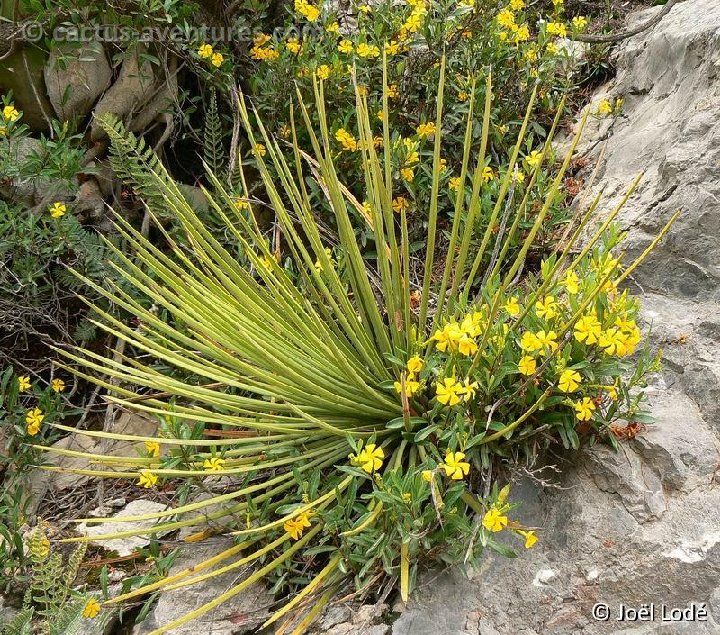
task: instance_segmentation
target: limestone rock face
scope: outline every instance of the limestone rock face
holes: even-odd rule
[[[515,486],[512,497],[523,502],[518,514],[524,523],[542,527],[540,543],[514,560],[488,555],[469,579],[459,572],[426,574],[420,587],[394,622],[385,615],[385,633],[396,635],[597,635],[608,633],[687,635],[720,633],[720,342],[720,1],[690,0],[676,5],[656,27],[623,43],[616,52],[617,78],[597,94],[588,107],[596,109],[599,99],[624,97],[623,111],[618,117],[592,118],[579,152],[592,164],[601,161],[595,190],[605,189],[606,210],[611,210],[640,171],[646,174],[618,220],[628,232],[628,258],[641,254],[676,210],[683,213],[660,248],[633,275],[632,291],[643,298],[645,328],[652,327],[652,345],[663,350],[663,371],[649,391],[649,406],[657,421],[640,436],[623,444],[617,453],[597,447],[566,459],[559,484],[563,489],[542,489],[530,481]],[[662,622],[661,608],[685,608],[692,603],[707,610],[707,618],[697,621]],[[635,608],[654,602],[655,621],[617,621],[623,606]],[[592,608],[602,602],[609,606],[609,619],[596,619]],[[632,16],[633,24],[645,22],[658,7]],[[368,631],[366,626],[342,633]]]

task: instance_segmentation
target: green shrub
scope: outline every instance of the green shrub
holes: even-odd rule
[[[582,248],[577,242],[599,203],[596,199],[555,255],[545,260],[537,275],[517,277],[558,194],[575,145],[550,181],[541,208],[528,207],[544,161],[549,160],[549,135],[519,200],[510,198],[514,175],[508,169],[496,188],[483,183],[492,107],[488,79],[480,143],[474,143],[474,117],[468,117],[465,135],[461,181],[472,183],[470,196],[457,198],[440,280],[434,275],[442,163],[441,133],[434,138],[424,271],[412,277],[407,209],[394,210],[393,156],[376,152],[368,98],[357,94],[355,125],[363,162],[364,194],[378,247],[376,267],[367,265],[349,215],[356,202],[343,183],[323,100],[324,82],[314,86],[319,134],[304,103],[299,103],[313,152],[311,177],[296,143],[293,159],[240,104],[260,172],[300,286],[280,267],[255,219],[237,208],[235,196],[210,174],[217,195],[210,202],[253,263],[250,274],[218,243],[159,164],[151,171],[140,170],[146,159],[119,123],[106,120],[104,125],[128,172],[165,212],[172,211],[193,249],[175,243],[169,256],[122,221],[119,230],[133,247],[136,261],[116,250],[118,275],[172,317],[166,322],[115,284],[113,292],[82,279],[110,302],[139,315],[139,329],[95,308],[105,319],[99,326],[124,340],[137,355],[118,362],[86,349],[66,356],[86,368],[75,372],[113,391],[112,401],[160,417],[158,433],[135,437],[140,456],[86,457],[91,464],[77,473],[104,476],[103,463],[126,469],[113,475],[150,488],[169,480],[225,475],[237,479],[230,493],[122,521],[158,520],[151,532],[196,527],[189,542],[219,531],[238,537],[236,545],[199,565],[114,599],[113,604],[159,589],[170,590],[253,564],[254,573],[206,605],[153,632],[165,632],[208,611],[260,579],[269,579],[278,593],[300,592],[266,623],[284,619],[300,633],[348,578],[368,594],[386,577],[398,578],[401,595],[407,599],[420,567],[436,561],[475,562],[486,547],[511,556],[517,543],[531,548],[539,531],[518,521],[507,488],[497,488],[499,466],[558,443],[570,447],[605,439],[614,420],[643,418],[636,390],[653,364],[645,352],[630,360],[641,339],[634,321],[638,303],[616,289],[646,254],[624,270],[615,251],[622,238],[612,224],[622,205],[612,210]],[[338,227],[337,245],[331,246],[316,219],[309,180],[322,192]],[[533,98],[506,165],[516,166],[533,110]],[[475,239],[475,219],[487,195],[493,203],[485,231]],[[531,226],[511,258],[509,247],[528,218]],[[434,119],[439,130],[446,114],[440,98]],[[72,431],[93,437],[114,438],[112,432]],[[383,147],[390,148],[390,130],[384,129]],[[130,528],[105,538],[136,535]],[[499,231],[492,231],[501,214],[506,217]],[[443,96],[444,62],[437,95]],[[486,480],[496,483],[486,496]]]
[[[515,145],[532,91],[537,90],[530,127],[525,135],[515,188],[516,196],[525,193],[525,175],[531,172],[558,108],[563,110],[563,95],[573,86],[577,65],[558,41],[558,34],[569,34],[584,28],[583,22],[563,22],[562,3],[556,3],[551,14],[517,0],[499,11],[495,3],[458,0],[396,2],[387,0],[375,3],[352,2],[349,14],[332,12],[326,3],[296,2],[282,35],[257,34],[250,55],[257,66],[249,80],[253,103],[271,132],[289,140],[291,109],[297,90],[304,99],[312,97],[314,76],[325,80],[330,146],[345,185],[365,204],[363,164],[355,121],[355,86],[367,96],[374,142],[379,148],[383,141],[385,123],[389,129],[389,164],[392,174],[396,208],[407,207],[410,240],[417,249],[423,246],[432,188],[432,142],[436,133],[443,135],[443,169],[440,176],[439,228],[448,233],[458,191],[465,144],[465,125],[470,109],[470,97],[483,104],[485,84],[474,79],[492,71],[494,89],[489,121],[488,144],[481,213],[476,216],[478,236],[483,234],[490,217],[493,199],[506,170],[508,151]],[[561,198],[553,202],[536,243],[541,248],[550,241],[558,224],[567,220],[567,211]],[[436,131],[434,118],[441,55],[446,55],[445,111]],[[367,212],[353,212],[359,239],[371,253],[374,248],[374,229],[361,219]],[[551,179],[541,172],[531,193],[530,206],[543,204]],[[478,142],[482,129],[482,112],[475,110],[472,138]],[[301,147],[310,151],[311,143],[303,129],[297,131]],[[313,202],[323,200],[322,193],[309,182]],[[389,86],[386,102],[383,98],[383,79]],[[278,77],[292,78],[294,82],[278,82]],[[317,113],[312,113],[313,123],[318,125]],[[521,229],[529,229],[532,224],[522,223]]]
[[[33,444],[50,445],[60,437],[59,433],[47,424],[63,422],[64,418],[78,411],[67,406],[63,394],[66,390],[65,382],[59,377],[55,377],[43,386],[40,380],[32,381],[29,375],[16,375],[12,368],[6,368],[0,375],[0,440],[2,447],[0,454],[0,473],[4,476],[0,500],[0,588],[9,588],[15,583],[28,563],[23,545],[22,528],[27,523],[26,510],[31,501],[29,478],[30,471],[42,460],[42,454],[33,448]]]
[[[42,635],[79,635],[87,630],[82,620],[98,618],[100,630],[107,625],[109,620],[108,613],[99,617],[101,610],[100,604],[96,598],[84,594],[73,587],[85,553],[85,545],[78,546],[65,562],[61,553],[51,551],[50,542],[43,527],[38,527],[29,534],[27,542],[28,555],[32,565],[32,573],[21,611],[9,622],[0,629],[0,635],[28,635],[33,632]]]

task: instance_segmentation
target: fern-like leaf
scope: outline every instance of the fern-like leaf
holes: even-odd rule
[[[0,635],[31,635],[32,631],[32,619],[34,611],[32,607],[26,606],[9,622],[0,628]]]
[[[211,90],[209,105],[205,115],[204,130],[204,160],[214,174],[218,175],[222,173],[226,162],[225,151],[222,138],[222,127],[217,107],[217,98],[215,89]]]

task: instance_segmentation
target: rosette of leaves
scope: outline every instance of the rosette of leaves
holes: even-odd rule
[[[266,621],[281,631],[303,632],[331,597],[351,581],[362,594],[374,592],[384,581],[398,579],[403,599],[411,592],[420,563],[473,561],[488,547],[511,556],[512,548],[499,540],[498,526],[513,534],[532,530],[508,518],[507,490],[485,489],[494,461],[569,440],[568,430],[580,423],[549,370],[574,365],[572,329],[589,308],[611,301],[613,284],[628,276],[646,253],[624,270],[603,267],[566,306],[556,330],[557,346],[538,358],[535,372],[520,374],[521,333],[538,328],[535,307],[570,269],[589,266],[620,238],[608,230],[621,205],[612,210],[580,250],[578,239],[599,203],[597,198],[567,232],[563,248],[527,281],[519,275],[536,235],[557,196],[577,140],[553,178],[543,207],[531,210],[527,202],[549,152],[550,134],[522,196],[514,196],[515,170],[506,170],[494,199],[490,221],[482,236],[472,236],[483,192],[492,90],[487,77],[481,140],[473,141],[473,99],[470,104],[460,178],[469,184],[467,196],[457,196],[447,254],[436,253],[442,137],[435,136],[426,251],[420,272],[411,258],[406,211],[394,211],[388,123],[384,123],[384,147],[375,148],[366,99],[357,91],[356,117],[364,169],[366,209],[378,248],[375,261],[365,261],[354,234],[349,209],[363,207],[344,185],[335,166],[321,80],[314,85],[319,131],[301,99],[298,105],[314,150],[313,157],[271,136],[242,100],[239,107],[294,275],[280,266],[253,214],[242,208],[212,173],[211,204],[251,259],[251,270],[244,269],[213,237],[166,172],[119,123],[108,119],[103,124],[137,189],[151,193],[151,210],[173,215],[186,234],[182,245],[166,234],[168,254],[119,218],[118,229],[133,249],[133,257],[117,252],[123,287],[110,281],[108,289],[84,280],[100,294],[139,318],[130,325],[97,307],[98,327],[125,341],[131,356],[107,358],[90,349],[64,353],[77,373],[108,389],[108,400],[160,419],[159,430],[140,437],[56,426],[78,435],[135,441],[141,451],[134,457],[84,455],[89,467],[72,471],[93,476],[136,480],[149,488],[225,475],[233,483],[228,492],[154,513],[115,519],[120,522],[157,521],[151,529],[131,528],[103,536],[107,539],[192,528],[188,542],[219,532],[237,537],[237,544],[203,563],[111,600],[115,604],[158,590],[170,591],[232,570],[254,572],[210,602],[153,632],[161,634],[209,611],[263,578],[280,594],[296,593]],[[641,380],[645,365],[625,384],[618,363],[580,351],[596,379],[617,374],[619,401],[594,409],[590,437],[606,433],[608,422],[637,407],[627,389]],[[440,345],[439,331],[478,312],[484,326],[473,338],[471,356]],[[441,387],[450,373],[461,373],[472,394],[443,404]],[[321,203],[333,211],[338,229],[337,244],[330,245],[314,214]],[[532,109],[532,100],[508,164],[516,166]],[[522,294],[525,311],[510,317],[502,310],[513,294]],[[439,131],[443,115],[444,66],[442,62],[435,121]],[[529,218],[531,223],[512,259],[507,246]],[[148,309],[126,290],[128,286],[148,297],[160,311]],[[307,178],[325,192],[323,203],[308,196]],[[423,370],[411,371],[410,359],[423,358]],[[490,511],[494,523],[481,522]]]

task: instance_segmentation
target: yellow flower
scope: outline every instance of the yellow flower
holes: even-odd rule
[[[400,170],[401,175],[403,179],[409,182],[413,182],[415,176],[413,168],[407,167],[405,167]]]
[[[256,143],[254,147],[254,152],[260,156],[260,157],[264,157],[266,155],[267,151],[267,150],[264,144],[260,143]]]
[[[331,266],[335,266],[335,262],[332,257],[332,250],[329,248],[324,248],[324,251],[330,261]],[[318,273],[322,272],[323,268],[322,264],[319,257],[314,264],[315,269]],[[366,201],[363,205],[366,209],[369,205]]]
[[[522,25],[516,30],[514,34],[514,38],[515,42],[522,42],[527,41],[530,37],[530,31],[526,25]]]
[[[535,359],[529,356],[523,356],[520,360],[518,364],[518,369],[520,373],[524,375],[529,376],[535,373],[537,365]]]
[[[457,176],[450,178],[448,186],[453,191],[459,191],[462,185],[462,181],[461,177]]]
[[[456,322],[450,322],[442,329],[436,331],[432,338],[433,340],[437,341],[437,349],[444,352],[449,348],[451,350],[456,350],[460,339],[463,335],[462,331]]]
[[[158,476],[152,472],[148,470],[141,470],[139,476],[138,485],[147,489],[154,487],[158,481]]]
[[[424,361],[418,354],[408,360],[407,364],[407,368],[410,373],[415,374],[419,373],[423,369],[424,365]]]
[[[10,122],[14,122],[18,120],[20,116],[19,112],[12,104],[4,107],[2,113],[5,120]]]
[[[515,17],[512,11],[504,9],[496,17],[498,24],[502,27],[506,29],[511,29],[515,24]]]
[[[327,80],[330,76],[331,70],[328,65],[321,65],[316,69],[316,74],[319,78],[323,80]]]
[[[542,347],[542,343],[540,342],[535,334],[527,330],[522,336],[520,346],[523,351],[527,351],[532,352],[538,350]]]
[[[66,213],[67,209],[65,204],[60,202],[55,202],[49,209],[50,215],[54,218],[58,218],[62,216]]]
[[[38,434],[40,430],[44,415],[39,408],[34,408],[36,409],[31,410],[26,413],[26,419],[27,432],[30,436],[34,436]]]
[[[565,369],[560,375],[558,386],[562,391],[567,393],[574,392],[579,386],[582,380],[581,375],[577,371],[570,369]]]
[[[312,527],[307,512],[302,512],[293,519],[285,521],[283,526],[286,532],[290,535],[293,540],[298,540],[302,535],[305,528]]]
[[[542,159],[542,153],[534,149],[526,158],[528,164],[533,170],[541,163]]]
[[[446,377],[440,382],[436,382],[436,398],[438,402],[444,405],[454,406],[458,404],[461,400],[460,396],[462,388],[461,384],[458,383],[455,377]]]
[[[344,150],[349,151],[356,151],[358,146],[357,142],[353,135],[348,133],[345,129],[341,128],[335,133],[335,137],[342,145]]]
[[[518,170],[516,177],[517,182],[519,183],[523,183],[525,180],[525,175],[523,171],[522,170]]]
[[[159,443],[152,441],[146,441],[144,444],[145,449],[149,456],[155,458],[159,457],[161,452],[161,447]]]
[[[371,443],[366,445],[365,445],[357,457],[352,457],[355,464],[359,465],[362,469],[368,473],[372,473],[380,469],[382,466],[385,455],[383,449],[376,446],[376,444]]]
[[[408,210],[408,203],[405,197],[400,196],[393,199],[392,204],[393,209],[396,213],[400,213],[404,210]]]
[[[588,21],[586,17],[582,16],[576,16],[572,18],[572,26],[574,30],[579,31],[583,31],[587,27]]]
[[[573,407],[576,412],[576,418],[581,421],[587,421],[591,419],[596,408],[594,403],[589,397],[584,397],[582,401],[578,401],[573,404]]]
[[[424,470],[421,472],[421,476],[423,480],[429,483],[433,480],[433,471],[429,470]]]
[[[65,388],[65,384],[63,380],[58,378],[51,380],[51,388],[54,392],[58,393],[62,392]]]
[[[543,329],[535,333],[535,335],[542,348],[541,355],[546,355],[549,351],[551,352],[557,350],[558,346],[556,340],[557,336],[555,332],[551,330],[546,333]]]
[[[577,341],[590,345],[598,342],[601,332],[601,325],[595,314],[589,314],[580,318],[576,323],[574,329],[574,336]]]
[[[445,463],[440,466],[445,470],[447,476],[454,480],[461,480],[469,473],[470,465],[468,462],[464,462],[465,454],[462,452],[454,452],[447,450],[445,459]]]
[[[606,385],[608,386],[603,386],[607,392],[608,396],[612,401],[616,401],[618,397],[617,389],[616,385]]]
[[[493,532],[500,532],[508,525],[508,518],[497,508],[493,506],[484,515],[482,523],[487,530]]]
[[[305,17],[308,21],[313,22],[317,20],[320,16],[320,10],[316,6],[312,5],[306,0],[295,0],[294,7],[295,5],[295,11]]]
[[[417,134],[422,138],[426,138],[435,134],[436,132],[436,124],[433,122],[428,122],[419,125],[416,130]]]
[[[392,99],[397,98],[398,94],[398,89],[396,85],[389,85],[387,88],[387,95],[388,99]]]
[[[565,24],[558,22],[547,22],[546,30],[549,35],[555,35],[564,39],[567,35],[567,29]]]
[[[23,392],[30,389],[31,385],[31,381],[29,376],[18,376],[18,391]]]
[[[514,11],[519,11],[523,9],[525,5],[524,1],[522,0],[510,0],[509,7]]]
[[[535,305],[535,311],[539,318],[550,320],[558,314],[557,309],[557,304],[553,296],[548,296],[537,301]]]
[[[418,31],[421,28],[425,12],[413,11],[402,26],[400,39],[402,40],[407,39],[407,34],[414,33]]]
[[[465,91],[464,90],[459,92],[457,97],[460,102],[464,102],[468,100],[469,98],[469,94]]]
[[[481,323],[482,321],[482,314],[477,311],[470,315],[466,316],[460,326],[461,331],[465,333],[469,337],[476,337],[482,333],[483,328]]]
[[[579,287],[580,279],[574,271],[570,269],[566,273],[564,277],[561,281],[561,283],[567,290],[569,294],[573,295],[579,293]]]
[[[202,59],[207,59],[212,56],[214,51],[212,45],[205,43],[199,47],[198,52],[198,56]]]
[[[354,49],[352,41],[347,39],[343,39],[338,45],[338,50],[342,53],[348,54],[352,53]]]
[[[211,62],[211,64],[216,67],[220,67],[223,63],[224,61],[224,57],[221,53],[217,52],[212,55]]]
[[[546,45],[546,52],[551,55],[556,55],[559,51],[559,47],[555,44],[552,42],[548,42]]]
[[[253,42],[254,46],[258,47],[262,47],[273,38],[268,34],[263,33],[259,33],[254,37]]]
[[[207,471],[211,471],[213,472],[220,471],[224,470],[225,460],[219,457],[213,457],[206,459],[203,463],[203,469]]]
[[[0,125],[0,138],[3,137],[5,137],[7,134],[7,126],[3,125]]]
[[[520,306],[516,297],[510,297],[506,303],[503,308],[511,317],[516,317],[520,312]]]
[[[603,99],[598,103],[597,114],[601,115],[605,115],[613,113],[613,107],[607,99]]]
[[[458,342],[458,350],[462,355],[469,356],[473,355],[477,352],[478,348],[476,341],[471,337],[466,334],[468,333],[463,333]]]
[[[293,38],[286,43],[286,47],[291,53],[296,54],[300,51],[302,47],[298,40]]]
[[[92,619],[96,617],[101,611],[101,607],[98,601],[94,598],[90,598],[86,603],[83,610],[82,614],[83,618]]]
[[[525,543],[524,545],[526,549],[530,549],[537,543],[538,539],[536,534],[534,530],[530,530],[524,531],[519,529],[518,532],[521,536],[525,538]]]
[[[470,382],[470,378],[465,378],[460,390],[464,401],[467,402],[471,400],[475,397],[477,388],[478,386],[477,382]]]
[[[390,56],[397,55],[400,51],[400,44],[396,41],[393,40],[384,44],[384,50],[388,57]]]
[[[336,21],[335,21],[325,27],[325,30],[329,33],[338,34],[340,30],[340,26],[338,22]]]
[[[368,14],[372,11],[372,7],[368,4],[364,4],[357,7],[362,12],[366,14]]]
[[[405,394],[410,397],[420,390],[421,383],[415,380],[414,380],[412,374],[406,378],[405,383]],[[394,386],[398,394],[402,394],[402,383],[399,381],[395,381]]]
[[[610,328],[601,332],[598,340],[599,346],[603,348],[606,354],[611,355],[616,355],[621,356],[625,354],[625,341],[626,339],[622,331],[615,327]]]
[[[488,166],[487,166],[483,169],[482,176],[483,183],[486,183],[495,179],[495,174],[493,170]]]
[[[279,53],[271,46],[264,48],[260,46],[254,46],[251,50],[251,55],[253,59],[262,60],[273,60],[279,58]],[[295,53],[301,50],[301,44],[296,40],[290,40],[286,45],[287,48]]]
[[[357,47],[357,53],[360,57],[367,58],[375,58],[380,56],[380,51],[378,47],[374,45],[369,45],[366,43],[360,43]]]
[[[271,272],[274,264],[276,263],[275,259],[265,254],[260,262],[261,265],[266,271]]]

